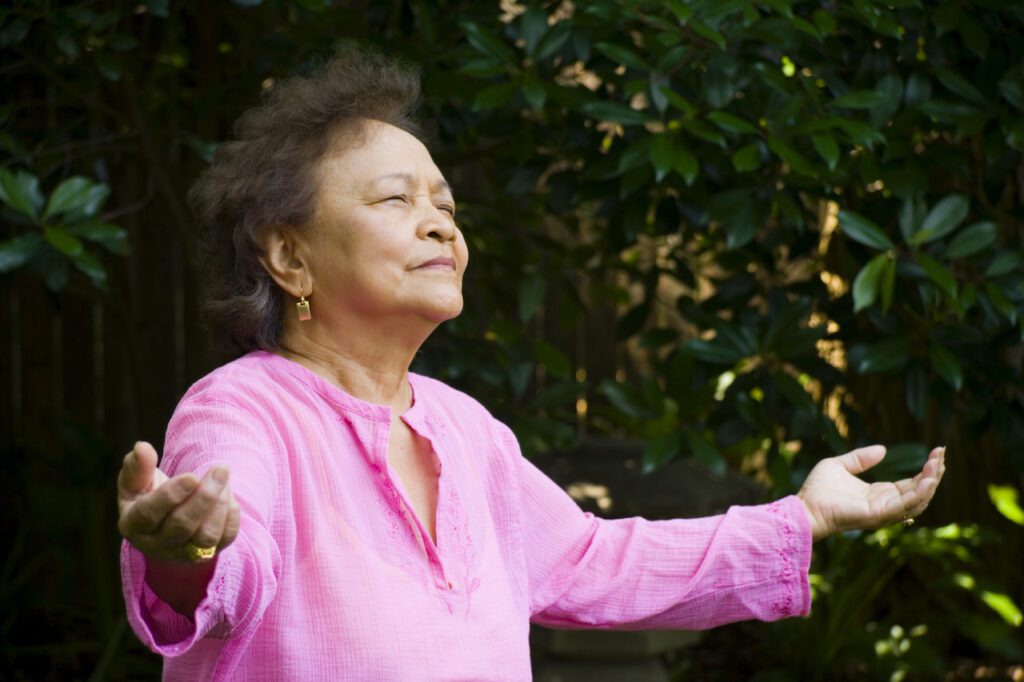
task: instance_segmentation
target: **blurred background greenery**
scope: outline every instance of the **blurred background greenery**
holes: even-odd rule
[[[160,665],[127,630],[119,591],[113,482],[122,455],[136,438],[158,445],[175,402],[191,382],[224,360],[210,352],[197,318],[190,258],[194,236],[183,195],[237,115],[282,77],[314,67],[342,40],[375,46],[422,66],[432,152],[454,186],[472,256],[464,315],[436,332],[415,366],[470,392],[515,428],[527,454],[570,447],[584,437],[641,438],[644,469],[652,472],[675,458],[694,458],[714,472],[740,471],[777,496],[793,492],[818,459],[870,442],[894,445],[876,478],[896,478],[919,467],[930,445],[948,445],[949,476],[919,526],[837,537],[816,546],[810,619],[725,627],[712,641],[730,650],[730,665],[714,669],[697,650],[677,667],[680,678],[784,680],[1023,678],[1024,526],[1024,267],[1024,6],[994,1],[613,0],[332,2],[328,0],[69,2],[15,0],[0,10],[0,323],[0,491],[5,507],[0,574],[0,677],[7,679],[155,679]]]

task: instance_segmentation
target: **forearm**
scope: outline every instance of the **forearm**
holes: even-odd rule
[[[154,594],[164,601],[179,614],[192,619],[196,608],[206,595],[208,586],[217,564],[217,559],[197,564],[169,562],[147,557],[146,561],[145,580]]]

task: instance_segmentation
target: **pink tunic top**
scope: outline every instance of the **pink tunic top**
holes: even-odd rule
[[[528,680],[531,676],[528,636],[529,621],[556,627],[701,629],[740,619],[772,620],[808,613],[811,530],[800,500],[792,496],[764,506],[733,507],[724,515],[687,521],[602,520],[580,510],[567,494],[522,456],[513,433],[470,397],[435,380],[410,374],[415,404],[400,418],[434,446],[438,476],[436,544],[431,540],[386,461],[391,409],[357,400],[307,368],[268,352],[252,352],[199,380],[181,400],[168,427],[162,469],[169,475],[190,471],[201,475],[215,463],[230,466],[232,487],[242,509],[242,526],[235,543],[220,553],[207,594],[190,619],[176,613],[147,587],[144,556],[125,542],[122,552],[123,588],[131,627],[148,647],[165,657],[164,680]]]

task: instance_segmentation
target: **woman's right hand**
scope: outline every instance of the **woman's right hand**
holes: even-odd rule
[[[223,549],[232,543],[238,534],[240,522],[240,510],[228,484],[229,472],[226,467],[214,467],[200,480],[191,472],[168,478],[157,466],[157,453],[149,443],[139,441],[124,459],[118,478],[119,529],[123,537],[146,556],[159,561],[181,563],[208,563],[190,555],[185,547]]]

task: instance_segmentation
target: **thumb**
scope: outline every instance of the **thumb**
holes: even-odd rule
[[[144,441],[139,441],[134,444],[132,451],[128,453],[124,459],[118,478],[119,492],[123,495],[133,496],[138,494],[147,492],[152,489],[158,458],[157,454],[152,445]]]
[[[886,455],[886,447],[879,445],[874,445],[854,450],[844,455],[835,458],[850,474],[857,475],[879,464]]]

